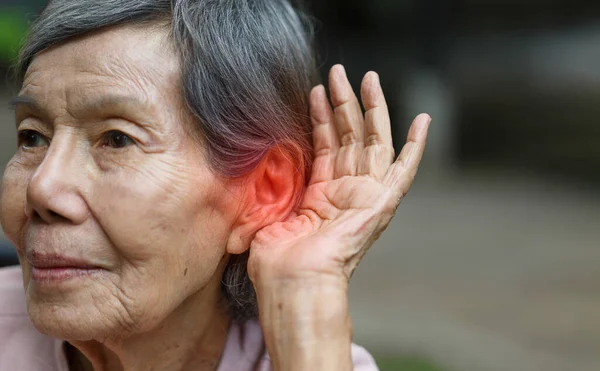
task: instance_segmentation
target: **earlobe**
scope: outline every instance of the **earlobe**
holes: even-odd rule
[[[301,152],[294,156],[289,151],[276,146],[269,151],[256,169],[248,175],[243,192],[242,208],[233,228],[227,244],[227,251],[232,254],[240,254],[247,250],[256,232],[268,225],[285,219],[294,208],[302,192],[304,181],[304,171],[302,163],[297,159],[302,159]]]

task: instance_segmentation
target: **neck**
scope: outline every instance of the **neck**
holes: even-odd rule
[[[151,331],[132,336],[124,340],[100,342],[96,341],[80,342],[70,342],[75,348],[69,356],[72,369],[86,371],[102,371],[191,370],[216,370],[225,346],[230,321],[218,299],[220,294],[218,288],[215,294],[216,300],[207,300],[204,290],[189,298],[167,318]]]

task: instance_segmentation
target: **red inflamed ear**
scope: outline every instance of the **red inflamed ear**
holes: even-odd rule
[[[303,190],[305,177],[303,156],[300,150],[291,150],[280,146],[270,149],[257,168],[245,178],[242,205],[237,219],[233,227],[227,246],[227,251],[232,254],[241,254],[247,250],[256,232],[266,226],[279,221],[283,221],[294,209]]]

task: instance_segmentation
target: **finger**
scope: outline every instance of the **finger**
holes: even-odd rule
[[[392,147],[392,141],[390,119],[387,104],[380,83],[379,75],[371,71],[365,75],[361,87],[361,96],[365,112],[365,126],[366,130],[365,145],[369,145],[378,144]]]
[[[365,146],[364,155],[359,164],[358,174],[367,174],[375,177],[379,179],[383,178],[394,158],[394,152],[392,140],[390,119],[388,109],[380,83],[378,74],[374,72],[368,72],[364,78],[361,87],[361,96],[364,107],[366,111],[365,116]]]
[[[409,130],[407,142],[403,147],[397,159],[388,170],[385,177],[384,183],[388,185],[397,193],[395,195],[399,201],[409,190],[415,178],[425,147],[427,134],[431,119],[429,115],[425,114],[421,114],[415,118]]]
[[[310,114],[313,131],[313,142],[315,158],[314,158],[312,174],[309,184],[312,184],[333,179],[334,173],[335,160],[339,147],[339,138],[334,123],[334,116],[323,85],[320,85],[312,89],[310,96]]]
[[[335,176],[355,175],[357,171],[357,166],[364,144],[364,135],[362,110],[349,82],[344,68],[340,65],[336,65],[331,69],[329,77],[329,83],[331,98],[334,108],[334,114],[337,132],[341,146],[336,162]]]

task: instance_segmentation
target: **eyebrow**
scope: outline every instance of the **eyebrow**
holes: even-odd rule
[[[136,98],[131,96],[121,95],[105,95],[96,100],[85,104],[85,106],[81,108],[84,111],[100,111],[107,107],[107,106],[112,107],[135,106],[147,107],[146,103]]]
[[[16,107],[23,105],[28,107],[33,111],[43,116],[48,112],[42,108],[37,102],[34,98],[28,96],[20,95],[9,100],[8,105],[10,110],[16,111]],[[15,120],[15,125],[18,130],[19,124],[19,120]]]
[[[141,107],[146,108],[141,110],[136,110],[136,112],[143,111],[149,111],[149,107],[147,103],[133,96],[116,94],[108,94],[92,101],[86,102],[80,107],[77,107],[77,111],[81,112],[85,112],[84,115],[92,115],[102,111],[108,107],[117,108],[118,111],[128,106]],[[26,106],[35,112],[45,116],[50,116],[49,111],[33,97],[25,95],[19,95],[9,100],[8,104],[13,109],[21,105]],[[123,114],[123,112],[117,112],[117,114]]]
[[[18,106],[21,105],[25,105],[30,107],[38,111],[41,111],[41,108],[34,99],[28,96],[17,96],[9,100],[8,104],[10,108],[14,109]]]

